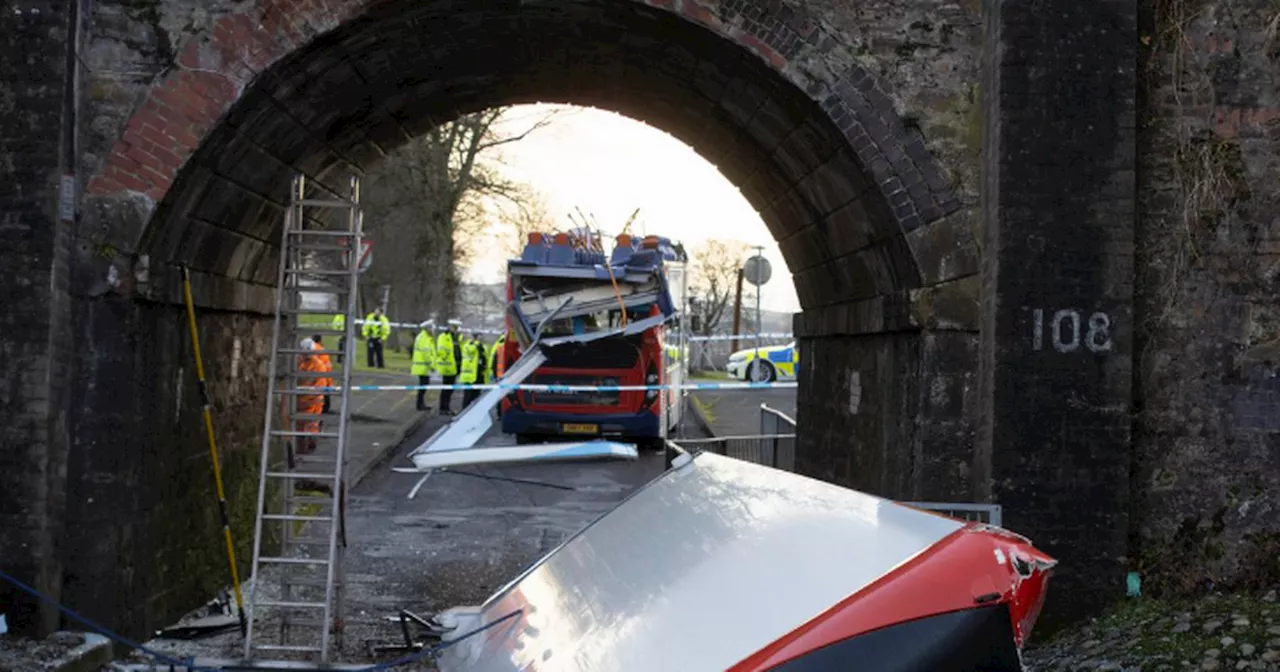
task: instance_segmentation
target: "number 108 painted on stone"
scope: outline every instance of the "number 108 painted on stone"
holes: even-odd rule
[[[1106,312],[1094,312],[1083,324],[1080,312],[1073,309],[1063,309],[1055,312],[1049,320],[1048,329],[1052,348],[1059,353],[1071,353],[1080,350],[1082,346],[1092,353],[1102,353],[1111,352],[1112,342],[1110,331],[1111,319]],[[1032,340],[1033,350],[1039,351],[1044,349],[1044,334],[1045,328],[1044,309],[1033,309],[1033,331]]]

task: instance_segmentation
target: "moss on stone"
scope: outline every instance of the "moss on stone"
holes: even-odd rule
[[[1196,665],[1207,656],[1221,658],[1224,663],[1255,658],[1276,636],[1275,618],[1280,611],[1275,602],[1275,590],[1265,592],[1216,594],[1196,599],[1167,600],[1140,598],[1125,601],[1085,624],[1062,631],[1044,642],[1031,642],[1026,659],[1038,669],[1104,669],[1086,661],[1106,660],[1122,666],[1140,664],[1143,669],[1159,669],[1161,662],[1177,670],[1186,661]]]

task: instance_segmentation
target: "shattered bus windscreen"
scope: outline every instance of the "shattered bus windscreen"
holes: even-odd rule
[[[547,368],[604,369],[616,370],[633,368],[639,358],[643,335],[637,334],[628,336],[614,336],[584,343],[570,343],[544,348],[546,360],[543,366]]]
[[[528,404],[562,405],[617,406],[620,402],[620,392],[615,390],[609,391],[600,391],[545,391],[523,392],[524,402]],[[535,374],[531,383],[540,385],[589,386],[604,387],[617,386],[621,383],[616,377],[573,374],[551,374]]]

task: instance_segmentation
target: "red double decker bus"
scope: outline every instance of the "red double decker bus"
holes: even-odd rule
[[[642,447],[662,448],[669,431],[681,421],[683,407],[681,390],[675,388],[685,381],[684,333],[680,326],[686,295],[686,256],[682,247],[656,235],[638,239],[625,234],[617,236],[612,254],[606,260],[597,238],[563,233],[547,236],[531,233],[523,255],[507,264],[508,336],[499,362],[514,362],[536,333],[545,342],[553,340],[560,344],[542,350],[547,359],[527,380],[526,384],[598,388],[585,390],[518,391],[507,396],[500,405],[503,432],[515,435],[520,443],[563,437],[607,437],[636,443]],[[660,385],[663,389],[635,390],[610,388]]]

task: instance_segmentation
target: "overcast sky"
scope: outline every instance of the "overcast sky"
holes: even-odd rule
[[[621,115],[591,108],[576,108],[520,141],[503,147],[500,158],[509,177],[530,183],[543,194],[562,229],[573,226],[565,217],[575,206],[594,216],[607,236],[616,233],[637,206],[647,233],[664,235],[692,247],[702,240],[713,238],[742,241],[750,245],[766,245],[764,253],[773,266],[773,277],[762,292],[762,307],[768,310],[799,311],[799,306],[790,275],[770,233],[756,211],[718,169],[680,141],[662,131]],[[494,247],[492,252],[474,263],[466,279],[476,282],[499,281],[505,268],[505,256]],[[503,131],[517,132],[545,114],[552,106],[518,106],[500,124]]]

